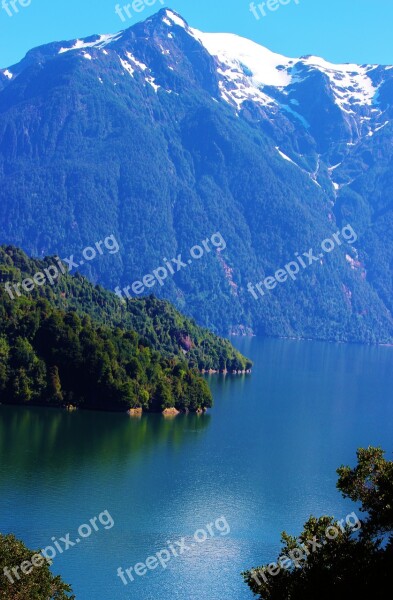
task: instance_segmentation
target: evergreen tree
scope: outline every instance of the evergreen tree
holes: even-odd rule
[[[69,585],[65,584],[59,576],[52,575],[47,561],[41,556],[41,561],[37,559],[38,553],[30,550],[19,540],[12,535],[0,535],[0,600],[74,600],[75,598]],[[23,564],[28,574],[23,573],[20,567],[17,571],[18,578],[11,569],[15,567],[19,567]],[[38,566],[34,566],[33,559]]]
[[[359,449],[357,454],[358,462],[355,468],[343,466],[338,469],[339,478],[337,486],[344,496],[362,504],[360,510],[366,514],[365,520],[359,521],[359,527],[338,526],[332,517],[309,518],[298,538],[282,533],[283,546],[277,563],[281,568],[267,565],[245,572],[243,576],[250,589],[262,600],[332,600],[347,600],[351,598],[371,598],[375,600],[383,600],[390,586],[393,561],[393,462],[385,459],[383,450],[370,447],[366,449]],[[336,527],[335,537],[326,535],[329,527]],[[318,544],[309,544],[312,539]],[[290,560],[291,555],[299,560]]]

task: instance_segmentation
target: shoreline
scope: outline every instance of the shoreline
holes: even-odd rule
[[[71,405],[60,405],[56,406],[45,404],[21,404],[0,402],[0,409],[2,407],[31,408],[41,408],[53,410],[59,410],[68,413],[83,412],[87,413],[89,412],[108,413],[129,416],[133,418],[140,418],[144,415],[161,415],[165,417],[174,417],[178,415],[185,415],[189,414],[204,415],[209,409],[207,408],[200,408],[196,410],[191,410],[187,409],[183,410],[179,410],[174,407],[167,408],[161,411],[151,411],[145,410],[141,407],[137,407],[124,410],[118,410],[102,409],[95,407],[88,408]]]

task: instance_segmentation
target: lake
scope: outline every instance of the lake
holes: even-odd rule
[[[69,533],[71,541],[77,538],[78,527],[107,510],[115,523],[109,529],[98,522],[98,530],[55,558],[52,570],[72,584],[77,600],[202,600],[247,600],[254,598],[242,581],[241,570],[276,560],[280,547],[280,533],[285,530],[296,535],[309,515],[333,514],[340,519],[356,508],[335,490],[337,466],[354,463],[358,446],[381,445],[391,456],[393,433],[393,349],[310,342],[233,338],[234,344],[255,362],[252,375],[233,376],[215,375],[208,377],[215,399],[215,407],[205,415],[181,415],[171,420],[154,414],[135,419],[124,415],[93,412],[68,412],[39,408],[0,407],[0,531],[14,533],[32,548],[44,548]],[[184,537],[188,550],[150,571],[125,585],[117,574],[118,566],[127,569],[168,547]],[[231,530],[215,528],[203,543],[194,543],[193,533],[214,523],[222,516]]]

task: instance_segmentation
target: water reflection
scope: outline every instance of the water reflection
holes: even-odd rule
[[[136,462],[143,456],[165,445],[173,452],[177,452],[185,442],[195,443],[201,438],[195,433],[204,433],[210,422],[211,414],[197,414],[179,415],[173,419],[166,419],[159,415],[144,415],[139,420],[114,413],[105,413],[85,411],[69,412],[47,408],[29,407],[0,406],[0,469],[6,472],[8,465],[12,464],[12,468],[23,472],[50,471],[63,473],[99,463],[101,470]]]

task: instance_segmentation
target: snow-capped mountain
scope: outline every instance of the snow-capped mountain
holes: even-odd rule
[[[204,46],[208,53],[215,58],[216,68],[222,98],[240,109],[245,101],[252,101],[262,105],[279,109],[280,103],[278,96],[296,108],[296,91],[316,72],[324,76],[336,104],[342,112],[354,116],[358,115],[362,121],[373,120],[368,126],[370,130],[383,111],[383,107],[379,106],[378,97],[380,87],[393,79],[393,66],[342,64],[333,64],[315,56],[291,58],[275,53],[257,43],[234,34],[218,33],[204,33],[188,26],[185,20],[174,12],[166,9],[161,17],[161,24],[167,27],[167,40],[174,40],[173,26],[180,27]],[[110,34],[95,36],[82,40],[53,44],[32,51],[31,56],[35,56],[41,49],[53,50],[47,56],[73,51],[92,61],[89,49],[102,52],[107,55],[109,51],[117,52],[123,67],[132,75],[136,67],[146,70],[151,68],[126,52],[122,57],[121,46],[129,36],[129,30],[115,34]],[[15,75],[9,68],[0,72],[9,82]],[[170,56],[171,51],[170,47],[161,46],[162,54]],[[375,114],[369,120],[364,114],[368,110]],[[20,66],[16,66],[16,74],[20,73]],[[29,60],[24,60],[21,65],[29,64]]]
[[[311,56],[299,58],[290,58],[275,53],[251,41],[232,34],[208,34],[192,30],[210,54],[216,57],[222,97],[240,109],[245,101],[250,101],[268,108],[274,113],[286,106],[299,120],[306,127],[311,126],[304,117],[302,104],[303,92],[313,75],[322,76],[325,84],[331,94],[331,100],[340,110],[344,119],[348,122],[348,131],[353,127],[351,142],[362,134],[372,134],[388,123],[383,121],[384,107],[379,105],[378,98],[379,88],[393,77],[392,66],[381,67],[377,65],[332,64],[319,57]]]
[[[191,246],[218,229],[226,239],[228,250],[211,263],[194,265],[157,290],[204,323],[223,332],[248,329],[268,334],[361,340],[393,340],[392,228],[393,157],[392,146],[393,67],[376,65],[333,64],[314,56],[288,58],[234,34],[204,33],[189,26],[181,16],[166,8],[147,20],[116,34],[95,35],[90,38],[56,42],[30,50],[21,62],[0,71],[0,239],[7,243],[15,243],[34,254],[61,253],[67,255],[105,234],[115,232],[122,242],[122,256],[115,268],[103,259],[88,268],[90,276],[108,286],[127,285],[152,270],[166,257]],[[355,246],[338,248],[321,269],[304,273],[301,281],[274,291],[261,305],[246,292],[247,281],[258,281],[292,258],[293,254],[317,245],[341,224],[350,222],[360,236]]]
[[[168,70],[176,71],[179,66],[179,28],[183,30],[183,42],[186,35],[204,48],[213,59],[219,94],[215,95],[234,107],[238,112],[249,109],[249,103],[259,110],[262,119],[274,119],[279,113],[312,134],[321,152],[329,150],[332,134],[340,137],[341,151],[345,150],[342,145],[354,146],[364,137],[373,135],[389,124],[391,93],[393,85],[393,66],[342,64],[333,64],[315,56],[291,58],[273,52],[257,43],[233,34],[219,33],[204,33],[190,27],[181,16],[167,9],[160,12],[159,22],[161,38],[158,47],[164,60],[157,61],[157,57],[150,53],[145,57],[139,36],[142,24],[117,34],[96,35],[86,39],[55,43],[33,50],[17,65],[0,71],[0,77],[3,88],[30,65],[63,54],[71,52],[88,60],[102,60],[104,54],[110,60],[115,55],[123,68],[131,77],[137,72],[144,74],[144,81],[156,91],[161,88],[169,94],[176,90],[158,82]],[[152,24],[157,37],[157,18],[153,17],[145,22],[144,27],[150,34]],[[317,96],[313,93],[316,83],[319,87]]]
[[[224,97],[227,93],[233,102],[239,106],[246,100],[259,100],[257,94],[266,90],[265,97],[261,98],[264,104],[278,105],[273,96],[268,93],[270,86],[289,96],[295,85],[304,82],[314,69],[327,77],[337,105],[345,112],[355,114],[361,106],[372,106],[379,86],[373,83],[381,67],[374,65],[361,66],[352,64],[335,65],[318,57],[310,56],[299,58],[289,58],[273,52],[247,39],[231,34],[219,34],[203,33],[193,29],[196,36],[221,65],[218,70],[222,77]],[[383,67],[386,72],[393,67]],[[234,85],[232,90],[229,84],[232,80]]]

